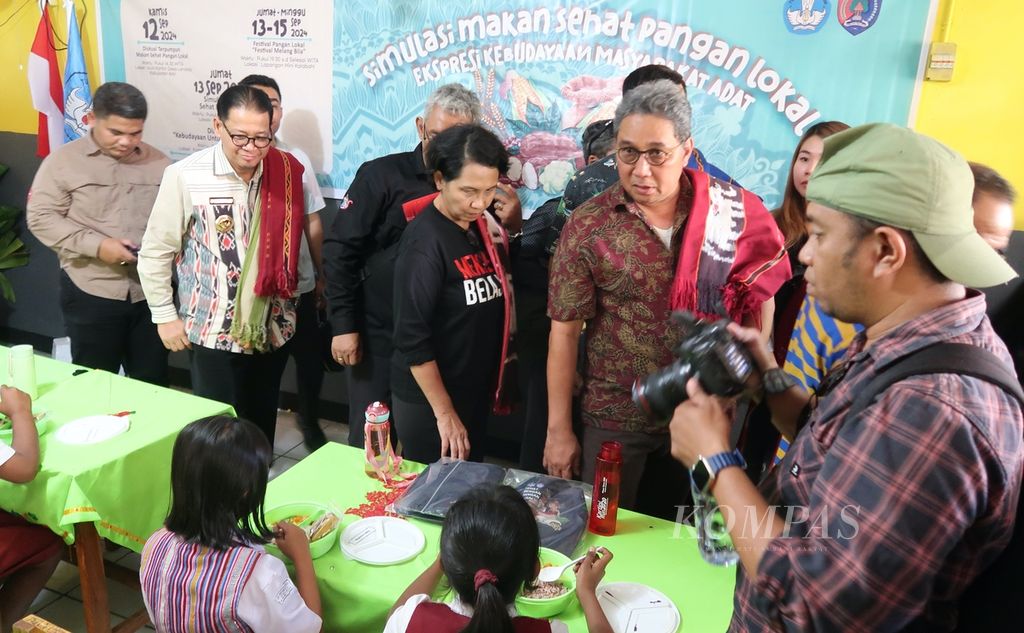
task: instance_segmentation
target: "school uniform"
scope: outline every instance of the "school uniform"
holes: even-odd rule
[[[0,510],[0,581],[25,568],[38,565],[58,554],[63,544],[60,538],[47,527],[30,523],[19,515]],[[0,466],[5,463],[16,453],[11,447],[0,441]]]
[[[431,602],[427,594],[418,594],[412,596],[392,613],[385,626],[384,633],[458,633],[468,624],[473,614],[473,607],[466,604],[457,598],[449,604]],[[514,605],[509,605],[508,612],[513,621],[516,633],[568,633],[568,626],[563,622],[556,620],[547,620],[519,616]]]

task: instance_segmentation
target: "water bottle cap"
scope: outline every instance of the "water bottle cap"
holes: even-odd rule
[[[375,401],[367,407],[365,414],[365,421],[372,423],[382,423],[388,421],[390,417],[389,409],[387,405],[379,401]]]
[[[602,443],[598,456],[599,459],[614,462],[622,462],[622,444],[617,441],[606,441]]]

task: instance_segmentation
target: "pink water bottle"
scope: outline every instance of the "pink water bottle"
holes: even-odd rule
[[[364,430],[366,457],[365,471],[367,475],[376,478],[388,471],[391,454],[390,435],[390,412],[388,406],[384,403],[376,401],[369,405],[365,412],[365,423]]]
[[[622,445],[616,441],[607,441],[602,444],[596,460],[595,475],[592,494],[591,509],[588,525],[589,532],[604,536],[611,536],[615,534],[620,481],[622,462]]]

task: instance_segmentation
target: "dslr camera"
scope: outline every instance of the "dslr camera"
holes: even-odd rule
[[[744,344],[733,337],[726,328],[727,320],[722,320],[711,323],[702,322],[689,312],[677,311],[672,314],[671,320],[683,330],[683,338],[673,352],[676,359],[671,364],[635,381],[632,390],[632,400],[650,419],[666,424],[671,420],[675,408],[688,398],[686,386],[691,378],[696,377],[704,391],[717,396],[728,397],[741,393],[754,370],[754,362]]]

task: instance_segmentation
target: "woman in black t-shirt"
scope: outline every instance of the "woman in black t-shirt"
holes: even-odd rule
[[[508,167],[508,153],[495,135],[477,124],[449,128],[431,140],[426,159],[440,194],[417,214],[403,233],[396,262],[394,291],[395,323],[391,383],[397,431],[406,458],[429,463],[447,455],[460,459],[482,460],[487,419],[507,344],[509,284],[495,260],[495,248],[507,244],[507,236],[487,229],[498,225],[485,216],[495,194],[499,177]]]

